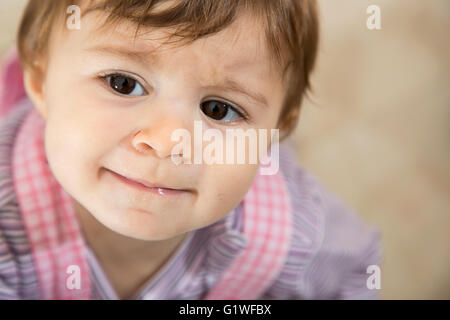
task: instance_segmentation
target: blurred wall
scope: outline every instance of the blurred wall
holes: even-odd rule
[[[22,10],[27,1],[21,0],[1,0],[0,3],[0,54],[4,53],[7,47],[10,46],[15,39],[16,29],[17,31],[17,25],[19,21]]]
[[[300,123],[290,142],[296,147],[300,162],[322,180],[324,184],[360,214],[363,219],[379,227],[382,231],[385,248],[385,260],[382,266],[382,282],[381,299],[450,299],[450,173],[450,44],[448,40],[450,27],[450,0],[371,0],[321,0],[322,41],[317,68],[313,78],[314,92],[303,106]],[[24,0],[0,0],[0,54],[12,43]],[[366,9],[373,3],[381,8],[381,30],[368,30],[366,26]]]

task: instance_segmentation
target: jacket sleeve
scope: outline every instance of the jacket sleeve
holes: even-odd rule
[[[357,214],[323,186],[317,178],[299,165],[296,161],[292,151],[284,152],[280,157],[280,167],[285,179],[291,197],[293,229],[289,252],[284,265],[277,278],[261,298],[266,299],[373,299],[378,298],[379,294],[378,284],[380,279],[380,273],[383,254],[380,231],[376,227],[366,224]]]
[[[24,116],[28,111],[31,106],[25,105],[17,105],[2,121],[0,118],[0,232],[0,300],[5,299],[33,299],[37,298],[39,293],[37,276],[35,271],[31,249],[27,236],[26,230],[22,220],[19,206],[16,197],[12,173],[12,158],[13,142],[17,131]]]
[[[11,281],[16,274],[16,270],[14,262],[12,257],[6,240],[2,231],[0,229],[0,300],[20,299],[16,289]]]
[[[380,232],[377,228],[365,224],[352,210],[347,208],[342,202],[330,194],[325,203],[323,234],[323,239],[317,250],[305,271],[300,277],[299,283],[303,283],[309,288],[313,298],[322,299],[375,299],[379,297],[381,278],[382,249]],[[298,293],[302,294],[302,288],[298,287]]]

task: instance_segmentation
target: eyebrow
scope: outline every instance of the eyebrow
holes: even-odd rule
[[[126,48],[107,46],[109,47],[103,47],[93,47],[85,49],[86,51],[94,53],[110,55],[127,58],[137,62],[140,64],[148,66],[148,60],[153,61],[157,63],[159,61],[158,56],[156,53],[149,51],[134,51]],[[236,92],[245,96],[260,104],[265,108],[268,108],[268,103],[267,99],[264,95],[249,88],[243,84],[230,77],[226,77],[221,81],[219,81],[207,87],[220,88],[225,91]]]
[[[111,55],[119,57],[124,57],[135,61],[141,64],[147,64],[148,60],[157,61],[157,55],[150,51],[135,51],[124,48],[114,47],[107,46],[109,47],[95,47],[87,48],[86,51],[94,53],[101,54]]]
[[[237,92],[248,97],[256,102],[261,104],[263,107],[268,108],[268,105],[266,97],[260,93],[254,91],[247,87],[243,84],[236,81],[233,78],[225,77],[223,81],[216,84],[211,87],[215,87],[222,88],[226,91],[230,91]]]

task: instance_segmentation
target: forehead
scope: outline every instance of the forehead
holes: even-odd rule
[[[103,46],[111,45],[124,47],[137,54],[136,56],[147,56],[154,63],[164,60],[169,55],[177,55],[189,56],[193,59],[201,59],[206,67],[210,64],[214,64],[215,70],[228,71],[235,71],[252,69],[260,75],[267,77],[279,74],[279,70],[268,51],[263,25],[250,13],[240,13],[232,24],[217,33],[207,35],[198,39],[192,43],[186,44],[186,39],[175,36],[169,40],[169,36],[176,30],[172,28],[153,28],[141,26],[136,34],[136,24],[125,19],[121,19],[111,24],[104,24],[107,14],[101,11],[96,11],[84,16],[83,25],[90,31],[85,33],[86,37],[85,43],[92,45]]]

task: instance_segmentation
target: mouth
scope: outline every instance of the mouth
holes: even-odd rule
[[[139,190],[157,194],[161,196],[169,196],[180,195],[192,192],[192,190],[188,189],[179,189],[169,188],[163,185],[159,184],[153,184],[139,179],[131,178],[126,177],[108,169],[105,169],[121,182],[129,186]]]

